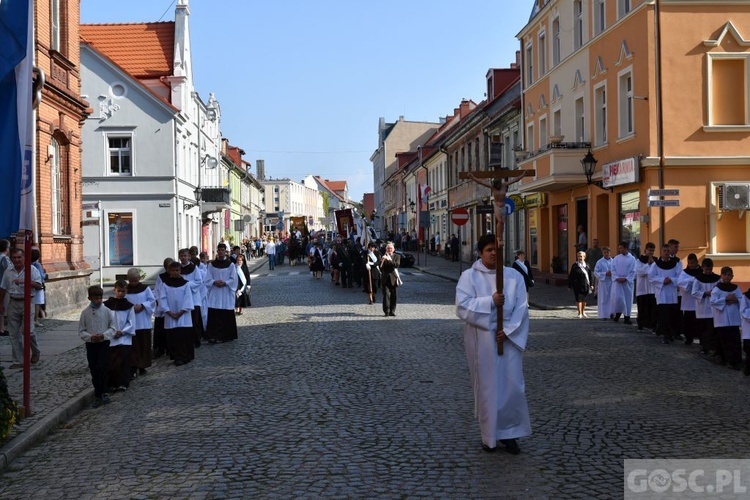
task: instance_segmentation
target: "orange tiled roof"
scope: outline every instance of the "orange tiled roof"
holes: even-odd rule
[[[173,20],[168,22],[116,24],[81,24],[80,29],[80,37],[115,62],[129,73],[139,79],[150,79],[173,74],[172,64],[174,59],[174,34],[175,28]]]
[[[328,185],[334,192],[338,192],[345,191],[347,186],[347,182],[345,181],[330,181],[326,180],[326,181]]]

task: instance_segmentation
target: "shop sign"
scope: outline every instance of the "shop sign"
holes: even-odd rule
[[[546,193],[535,193],[525,197],[523,204],[526,208],[541,207],[545,205],[547,201],[546,198]]]
[[[538,209],[531,209],[529,210],[528,211],[528,224],[529,228],[537,229],[538,225]]]
[[[512,194],[507,197],[514,203],[516,210],[518,210],[524,207],[524,201],[519,195],[515,194]]]
[[[632,157],[626,159],[603,165],[602,170],[602,187],[608,188],[620,185],[639,182],[639,171],[637,157]]]

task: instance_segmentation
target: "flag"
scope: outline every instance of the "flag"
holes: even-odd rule
[[[420,183],[420,196],[422,200],[426,200],[428,195],[431,191],[431,189],[427,184],[421,185]]]
[[[0,101],[7,107],[0,112],[0,177],[3,181],[0,185],[0,212],[3,216],[0,220],[0,237],[7,236],[21,229],[32,229],[33,213],[33,176],[32,163],[33,117],[32,102],[33,40],[33,0],[2,0],[0,4],[0,45],[3,49],[0,55]]]

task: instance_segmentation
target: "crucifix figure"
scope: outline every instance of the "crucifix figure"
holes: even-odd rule
[[[459,178],[471,180],[490,189],[493,197],[494,212],[496,220],[495,229],[495,243],[497,255],[502,259],[504,244],[504,230],[506,217],[505,202],[508,186],[519,181],[526,176],[534,176],[535,170],[513,170],[497,169],[488,171],[474,172],[459,172]],[[506,337],[503,328],[503,311],[502,304],[504,300],[503,290],[504,282],[502,268],[503,264],[500,259],[500,271],[496,270],[496,291],[500,296],[501,304],[497,309],[498,316],[496,336],[498,356],[503,354],[503,343]]]

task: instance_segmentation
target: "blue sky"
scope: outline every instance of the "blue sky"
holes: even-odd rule
[[[205,102],[213,91],[222,106],[221,132],[232,144],[245,149],[247,161],[265,160],[267,177],[287,177],[298,181],[310,173],[332,180],[348,180],[351,198],[359,202],[364,192],[373,192],[372,166],[369,159],[377,144],[377,124],[380,116],[392,123],[402,114],[406,120],[433,121],[451,113],[463,97],[479,102],[484,98],[486,71],[493,67],[507,67],[514,59],[519,45],[515,35],[526,24],[534,0],[190,0],[193,71],[196,88]],[[81,23],[149,22],[175,19],[173,0],[81,0]]]

